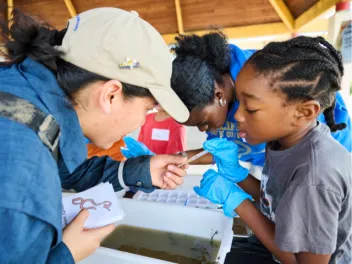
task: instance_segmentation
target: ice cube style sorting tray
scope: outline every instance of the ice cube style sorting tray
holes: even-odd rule
[[[193,207],[207,209],[218,209],[219,205],[211,203],[210,201],[204,198],[199,196],[192,190],[184,190],[180,191],[176,190],[156,190],[151,193],[146,193],[139,191],[133,196],[133,199],[136,200],[152,202],[163,203],[175,204],[176,205]]]

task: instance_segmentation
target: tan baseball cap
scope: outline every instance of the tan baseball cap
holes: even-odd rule
[[[187,108],[177,95],[171,88],[172,60],[169,50],[164,40],[154,27],[139,17],[138,13],[133,11],[129,12],[116,8],[97,8],[82,13],[69,20],[67,31],[63,40],[62,45],[56,48],[64,52],[62,59],[79,67],[107,78],[118,80],[122,82],[142,87],[150,90],[152,94],[161,106],[178,122],[184,122],[188,120],[189,116],[189,112]]]

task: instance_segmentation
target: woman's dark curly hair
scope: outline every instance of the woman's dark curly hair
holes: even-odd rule
[[[173,69],[171,81],[171,86],[187,107],[191,111],[197,106],[202,108],[211,102],[214,98],[214,89],[215,81],[220,84],[223,83],[222,74],[229,72],[230,62],[230,51],[228,45],[226,36],[221,32],[213,32],[203,36],[191,35],[182,35],[176,38],[177,46],[173,49],[177,55],[173,62]]]

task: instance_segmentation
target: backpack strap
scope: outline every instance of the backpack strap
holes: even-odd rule
[[[59,139],[61,135],[59,124],[56,121],[52,115],[45,113],[37,107],[28,101],[9,93],[4,92],[0,91],[0,116],[11,120],[26,126],[34,131],[38,136],[42,142],[49,150],[56,162],[58,163],[59,157]]]

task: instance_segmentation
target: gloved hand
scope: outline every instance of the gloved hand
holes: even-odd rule
[[[222,176],[212,169],[208,169],[203,176],[203,179],[201,180],[200,187],[194,187],[194,191],[199,195],[210,200],[210,201],[214,203],[223,205],[223,209],[226,216],[231,217],[236,216],[235,210],[243,201],[247,199],[251,200],[253,198],[245,192],[232,181]]]
[[[241,182],[247,177],[249,173],[248,169],[243,168],[239,163],[238,158],[238,147],[233,141],[229,141],[226,139],[215,138],[207,141],[203,144],[203,148],[208,151],[213,155],[218,168],[219,174],[227,178],[232,181],[237,182]]]
[[[145,155],[155,155],[155,153],[154,153],[147,148],[143,143],[139,142],[131,137],[127,136],[126,135],[123,139],[126,145],[126,147],[122,147],[121,150],[121,152],[127,159],[130,158]]]

